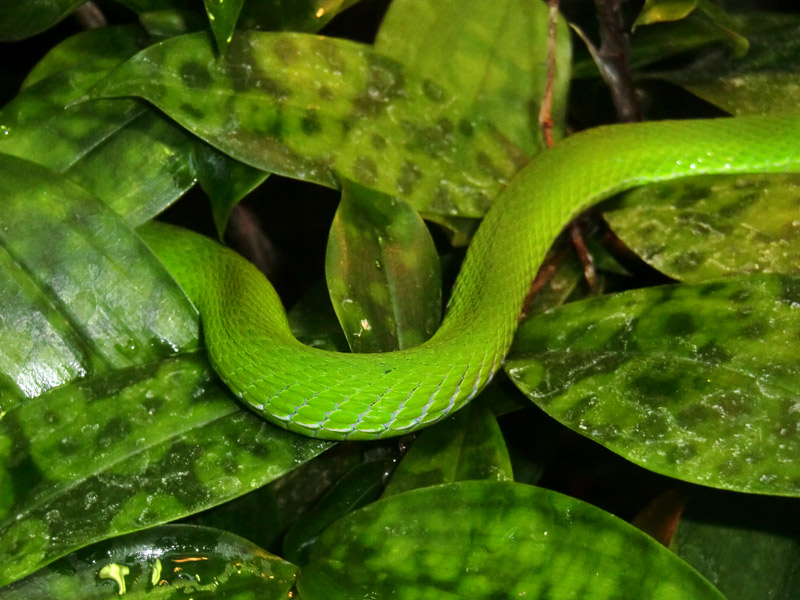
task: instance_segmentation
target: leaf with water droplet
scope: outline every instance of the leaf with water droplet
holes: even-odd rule
[[[376,190],[401,197],[425,215],[482,216],[492,200],[526,159],[495,127],[470,112],[470,108],[445,92],[432,98],[425,90],[430,83],[406,71],[399,63],[352,42],[302,34],[245,32],[235,37],[224,57],[217,57],[206,36],[192,34],[170,39],[148,48],[123,65],[93,89],[93,97],[138,95],[155,104],[185,127],[234,158],[261,169],[337,188],[344,177]]]
[[[331,227],[326,256],[326,278],[335,310],[352,350],[359,352],[380,352],[412,347],[428,339],[437,328],[441,318],[441,277],[438,257],[428,229],[415,211],[404,202],[375,192],[345,180],[342,198]]]
[[[469,598],[475,600],[512,597],[595,600],[665,598],[672,600],[722,600],[722,595],[678,557],[646,535],[613,516],[578,500],[541,488],[509,482],[471,481],[423,488],[383,499],[351,514],[333,524],[314,545],[309,562],[298,575],[297,587],[304,600],[339,600],[369,593],[375,596],[413,599]],[[641,573],[657,573],[658,577],[642,577]]]
[[[787,275],[751,275],[695,284],[656,287],[580,301],[535,316],[520,327],[505,369],[520,389],[556,420],[647,469],[697,484],[752,493],[800,496],[800,410],[797,357],[800,352],[800,277]]]
[[[800,267],[800,246],[796,242],[800,224],[797,213],[797,199],[800,194],[800,178],[796,175],[756,175],[745,177],[710,176],[644,187],[625,194],[603,213],[616,234],[635,252],[646,261],[670,277],[689,282],[696,282],[731,275],[764,272],[796,272]]]
[[[0,589],[0,599],[5,600],[62,600],[73,597],[85,600],[106,600],[122,596],[129,600],[154,597],[237,598],[257,596],[264,600],[284,600],[294,584],[297,567],[267,552],[244,539],[221,530],[185,525],[167,525],[120,537],[94,545],[67,556],[27,578]]]

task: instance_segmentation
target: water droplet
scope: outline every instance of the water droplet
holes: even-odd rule
[[[382,267],[382,263],[378,260],[376,260],[375,263],[376,268],[381,269]]]
[[[10,135],[11,131],[9,127],[4,125],[0,125],[0,138],[5,138],[9,136]]]

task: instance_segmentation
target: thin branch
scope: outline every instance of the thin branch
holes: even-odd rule
[[[621,10],[621,6],[624,0],[594,0],[597,14],[601,44],[597,56],[600,62],[601,71],[610,89],[612,99],[620,121],[625,122],[641,121],[643,117],[641,106],[638,99],[629,66],[629,42],[627,32],[624,28]]]
[[[76,19],[84,29],[97,29],[105,27],[108,25],[107,19],[95,2],[87,2],[81,6],[75,11],[74,15]]]

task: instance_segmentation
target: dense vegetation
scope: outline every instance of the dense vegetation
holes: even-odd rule
[[[705,176],[648,186],[616,196],[585,215],[555,243],[535,282],[503,372],[467,407],[431,427],[379,442],[330,442],[289,433],[244,408],[209,365],[198,311],[140,236],[155,218],[225,241],[267,273],[287,306],[294,334],[309,345],[346,352],[384,352],[416,346],[437,330],[456,273],[483,214],[528,162],[567,135],[621,120],[798,114],[800,16],[792,2],[661,0],[624,3],[620,31],[607,19],[619,2],[562,1],[561,6],[532,0],[182,0],[32,1],[0,0],[0,493],[0,599],[133,597],[220,598],[373,598],[788,599],[800,597],[800,335],[799,218],[800,179],[797,175]]]

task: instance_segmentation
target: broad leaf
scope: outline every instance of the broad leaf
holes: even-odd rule
[[[797,409],[800,392],[797,376],[798,336],[800,328],[800,277],[756,275],[693,285],[679,285],[645,289],[573,303],[535,317],[520,327],[506,370],[518,386],[549,414],[567,426],[650,470],[702,485],[754,493],[800,496],[800,413]]]
[[[476,114],[483,114],[506,136],[532,157],[545,147],[538,120],[547,80],[548,12],[545,3],[520,0],[394,0],[384,18],[375,43],[376,50],[401,62],[409,69],[434,81],[472,107]],[[563,130],[570,71],[571,45],[569,32],[564,21],[559,20],[556,37],[554,94],[552,115],[557,138]]]
[[[0,193],[5,201],[0,234],[0,268],[3,272],[0,307],[0,488],[0,586],[18,578],[64,554],[93,541],[181,517],[236,497],[284,474],[328,447],[327,443],[300,438],[273,427],[242,409],[223,387],[201,353],[192,352],[198,345],[198,318],[180,290],[151,253],[115,213],[74,184],[33,163],[0,154]]]
[[[403,458],[394,473],[385,492],[384,497],[422,487],[459,481],[484,479],[509,482],[513,477],[509,455],[501,432],[493,413],[487,405],[480,401],[474,401],[450,418],[423,431]]]
[[[424,488],[378,501],[338,521],[321,536],[312,550],[310,562],[301,570],[296,584],[304,600],[330,600],[381,597],[426,599],[459,598],[479,599],[517,597],[594,600],[640,600],[651,599],[722,600],[722,595],[685,563],[643,533],[607,513],[569,497],[524,484],[492,482],[465,482]],[[643,572],[658,576],[643,577]]]
[[[257,597],[263,600],[284,600],[293,586],[297,567],[268,553],[244,539],[223,531],[207,528],[182,525],[170,525],[151,529],[97,544],[68,556],[25,579],[0,589],[0,600],[62,600],[73,598],[104,600],[116,596],[132,600],[140,598],[182,598],[236,599]]]
[[[353,352],[382,352],[412,347],[425,341],[434,333],[441,319],[441,276],[438,256],[428,229],[413,209],[401,200],[374,192],[351,182],[344,182],[342,198],[332,224],[326,253],[326,277],[334,308]]]
[[[0,195],[3,199],[3,213],[0,231],[0,262],[5,273],[0,306],[4,316],[0,321],[0,370],[11,379],[22,396],[34,397],[54,387],[112,369],[147,363],[173,353],[197,348],[198,318],[182,293],[149,250],[117,216],[80,187],[38,165],[0,153]]]
[[[338,188],[340,177],[404,199],[421,212],[439,215],[479,216],[525,159],[498,131],[477,118],[469,118],[467,109],[435,83],[412,76],[397,63],[355,43],[301,34],[250,33],[235,37],[224,57],[218,58],[205,35],[193,34],[167,40],[140,52],[94,88],[93,97],[134,95],[146,98],[197,135],[238,160],[264,170]]]
[[[741,178],[720,176],[700,177],[677,182],[647,186],[625,194],[603,214],[616,234],[640,257],[670,277],[685,281],[700,281],[731,275],[764,272],[795,272],[800,264],[800,246],[795,242],[799,225],[797,218],[797,199],[800,194],[800,178],[796,175],[763,175]]]

